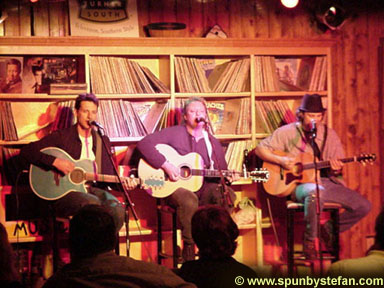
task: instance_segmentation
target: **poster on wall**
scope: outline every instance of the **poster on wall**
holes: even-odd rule
[[[70,12],[70,27],[72,36],[89,36],[112,37],[139,37],[138,17],[136,0],[100,0],[96,1],[92,0],[69,0]]]
[[[23,57],[0,57],[0,93],[22,93],[22,77]]]

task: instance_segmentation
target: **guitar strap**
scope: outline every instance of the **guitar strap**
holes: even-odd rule
[[[315,148],[316,149],[318,150],[319,160],[323,160],[323,153],[325,146],[327,138],[328,133],[328,129],[327,125],[324,125],[324,129],[323,140],[321,147],[321,148],[320,150],[316,142],[314,142]]]
[[[102,152],[102,141],[101,137],[97,132],[96,135],[96,139],[95,137],[96,143],[96,156],[95,154],[96,159],[95,161],[100,170],[101,173],[102,166],[102,156],[101,158]],[[97,171],[94,171],[95,175],[97,175]]]
[[[320,150],[320,160],[322,160],[323,153],[325,146],[328,134],[328,128],[326,124],[324,124],[324,133],[322,146]]]
[[[324,131],[323,140],[320,152],[320,160],[323,160],[323,154],[327,138],[328,132],[328,128],[326,124],[324,126]],[[322,169],[320,172],[320,176],[323,177],[328,178],[329,176],[329,170],[327,169]]]
[[[214,168],[214,163],[212,155],[212,145],[209,139],[209,136],[207,131],[203,130],[202,132],[204,137],[204,139],[207,149],[210,162],[210,167],[209,169],[213,170]]]
[[[326,124],[324,124],[324,128],[323,141],[320,150],[316,142],[314,142],[315,147],[313,147],[314,153],[318,155],[319,160],[322,160],[323,158],[323,153],[325,146],[328,134],[328,128]],[[307,139],[303,134],[303,133],[300,126],[299,128],[299,125],[296,125],[296,127],[299,132],[300,136],[304,139],[305,139],[304,143],[308,143],[306,139]],[[304,150],[304,147],[301,148]]]
[[[218,186],[222,194],[222,206],[229,211],[234,207],[234,201],[231,196],[231,192],[230,188],[226,185],[226,183],[225,179],[223,175],[221,175],[221,180],[219,185]],[[213,154],[213,150],[211,141],[209,140],[209,136],[207,131],[203,130],[203,134],[208,153],[209,158],[210,162],[210,169],[213,170],[214,168],[214,163],[212,155]],[[215,153],[215,157],[218,162],[217,157]]]

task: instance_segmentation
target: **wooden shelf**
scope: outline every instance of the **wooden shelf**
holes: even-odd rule
[[[2,54],[7,55],[24,54],[39,55],[43,54],[50,55],[70,54],[75,55],[82,55],[87,53],[94,54],[117,55],[168,55],[172,54],[177,55],[232,55],[234,56],[256,54],[261,55],[318,55],[327,54],[324,52],[335,47],[336,41],[320,39],[298,41],[297,39],[292,40],[288,39],[246,39],[240,38],[222,39],[200,38],[150,38],[86,37],[69,36],[65,37],[19,37],[1,37],[1,42],[0,47],[7,47],[12,49],[2,50]]]
[[[0,100],[13,101],[29,101],[33,102],[46,101],[60,101],[75,100],[79,95],[60,95],[38,94],[6,94],[2,93],[0,96]],[[135,100],[162,99],[170,99],[171,95],[169,94],[162,94],[157,94],[96,94],[97,98],[101,100],[108,100],[125,99],[129,100],[131,99]]]
[[[215,135],[216,138],[220,140],[250,140],[252,136],[251,134],[245,134],[241,135],[233,134],[225,134],[220,135]]]
[[[123,146],[139,142],[143,137],[143,136],[139,137],[112,137],[111,136],[110,141],[113,146]],[[247,139],[247,140],[251,139],[251,134],[246,134],[244,135],[215,135],[217,139],[222,140],[242,140]],[[7,146],[24,145],[28,144],[32,141],[30,140],[22,140],[8,141],[0,140],[0,145],[3,146]]]
[[[257,98],[261,98],[271,98],[276,99],[287,98],[293,98],[297,97],[301,99],[305,94],[318,94],[322,96],[327,96],[328,92],[326,91],[278,91],[274,92],[255,92],[256,101],[257,100],[262,100]]]
[[[250,133],[241,135],[228,134],[215,136],[223,142],[242,140],[251,140],[254,145],[258,139],[265,138],[268,134],[259,132],[256,117],[256,102],[260,100],[287,100],[292,110],[301,97],[307,93],[317,93],[331,100],[333,87],[332,82],[332,58],[335,48],[335,41],[314,40],[302,41],[286,39],[275,40],[271,39],[227,39],[183,38],[119,38],[75,37],[3,37],[0,46],[1,54],[10,56],[61,55],[69,55],[80,56],[84,61],[83,66],[85,82],[91,87],[90,74],[90,65],[92,57],[97,56],[107,57],[112,56],[126,57],[144,65],[150,63],[159,78],[170,89],[170,93],[130,94],[111,94],[95,93],[100,100],[115,100],[119,99],[137,101],[166,100],[170,102],[170,107],[174,107],[176,99],[184,99],[194,96],[200,96],[213,101],[218,100],[245,98],[250,99],[250,113],[251,129]],[[221,63],[226,63],[233,59],[250,58],[249,74],[249,91],[241,92],[215,93],[216,92],[192,93],[178,92],[175,64],[178,56],[212,59],[217,59]],[[257,56],[274,56],[278,58],[295,58],[323,56],[327,57],[327,71],[326,75],[327,91],[290,91],[256,92],[256,84],[259,78],[256,62]],[[0,94],[0,100],[16,102],[46,102],[74,100],[78,95],[19,94]],[[140,141],[143,137],[122,137],[110,139],[114,146],[124,146]],[[18,141],[0,141],[0,145],[12,146],[30,143],[26,140]],[[327,101],[328,125],[332,127],[332,101]],[[260,66],[268,71],[267,66]]]
[[[30,143],[32,141],[28,140],[20,140],[10,141],[0,140],[0,146],[12,146],[25,145]]]
[[[110,141],[113,146],[124,146],[128,144],[131,144],[139,142],[143,137],[120,137],[118,138],[110,138]]]
[[[249,97],[251,96],[251,92],[236,92],[216,93],[209,92],[203,93],[185,93],[177,92],[176,94],[175,92],[175,97],[180,98],[188,98],[193,97],[214,98],[236,98]]]

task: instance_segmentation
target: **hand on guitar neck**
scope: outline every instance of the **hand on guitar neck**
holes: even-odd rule
[[[342,167],[343,169],[344,163],[338,159],[331,159],[330,161],[329,159],[331,169],[336,172],[341,171]]]

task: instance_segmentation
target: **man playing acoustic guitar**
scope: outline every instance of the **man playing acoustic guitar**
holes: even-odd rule
[[[199,154],[204,161],[202,168],[220,170],[227,170],[227,165],[222,147],[219,141],[206,130],[207,117],[207,111],[204,99],[193,97],[184,104],[183,118],[186,124],[170,127],[146,136],[145,138],[138,143],[137,147],[144,158],[150,165],[157,169],[163,169],[171,181],[179,181],[182,177],[182,172],[176,164],[172,163],[170,155],[162,155],[156,147],[159,144],[166,144],[172,147],[179,155],[186,155],[192,152]],[[191,188],[182,186],[172,193],[167,199],[170,205],[175,206],[177,210],[177,214],[182,227],[183,247],[183,260],[188,261],[194,259],[194,245],[191,232],[191,220],[194,213],[197,209],[199,205],[210,204],[216,204],[221,205],[229,209],[235,198],[233,190],[228,187],[220,187],[220,178],[204,178],[203,186],[195,193],[191,192]],[[235,180],[240,177],[234,173],[231,180]]]
[[[325,109],[322,104],[321,97],[317,94],[305,94],[296,114],[297,122],[288,124],[277,129],[268,137],[259,143],[255,150],[256,155],[261,158],[264,162],[271,163],[277,166],[277,179],[282,179],[278,172],[281,166],[285,172],[293,170],[297,162],[313,162],[314,154],[320,160],[328,160],[330,169],[321,171],[321,175],[319,180],[320,200],[320,208],[324,202],[339,203],[345,210],[340,216],[340,232],[347,231],[370,211],[371,203],[358,193],[344,186],[341,177],[343,162],[339,160],[345,156],[340,139],[334,130],[328,127],[322,121],[324,117]],[[311,177],[304,177],[293,185],[291,190],[288,186],[283,189],[281,196],[286,196],[293,192],[292,196],[295,200],[304,204],[304,215],[306,226],[304,237],[304,253],[307,259],[315,259],[317,255],[315,241],[318,237],[316,205],[316,185]],[[277,190],[291,180],[296,173],[292,172],[281,184],[273,184],[273,177],[265,184],[270,186],[272,190]],[[322,229],[326,243],[329,247],[329,241],[332,222],[327,222]],[[315,145],[312,145],[313,132],[316,132]],[[276,195],[281,192],[275,191],[268,191]]]
[[[51,171],[55,171],[49,179],[34,179],[34,177],[30,177],[31,182],[34,181],[42,183],[41,188],[46,184],[47,189],[42,189],[45,196],[42,197],[31,184],[32,188],[36,194],[45,199],[51,200],[56,199],[54,206],[56,211],[56,215],[62,217],[73,216],[82,207],[88,204],[95,204],[105,206],[114,218],[118,232],[124,223],[125,212],[125,208],[113,195],[106,191],[106,184],[95,182],[87,188],[89,193],[69,192],[70,189],[63,188],[61,196],[49,197],[49,195],[55,187],[49,188],[49,183],[61,185],[70,173],[74,171],[77,162],[88,161],[91,163],[91,173],[96,175],[98,172],[110,175],[114,174],[112,164],[109,158],[107,149],[111,150],[110,143],[107,136],[102,136],[106,141],[106,149],[102,143],[101,138],[92,127],[96,118],[99,104],[98,100],[94,94],[80,94],[75,101],[75,115],[77,119],[77,123],[71,127],[53,132],[40,140],[29,144],[22,148],[20,152],[20,157],[28,163],[42,168],[42,174],[38,174],[37,178],[43,178],[43,170]],[[49,155],[41,151],[43,148],[52,147],[61,153],[60,155]],[[134,188],[137,184],[131,183],[131,179],[124,179],[123,185],[129,188]],[[68,155],[73,159],[70,161]],[[53,182],[55,178],[57,182]]]

